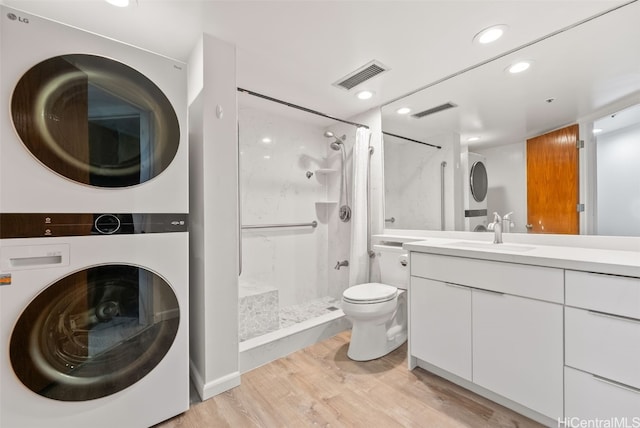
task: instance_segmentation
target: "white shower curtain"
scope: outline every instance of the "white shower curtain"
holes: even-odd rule
[[[369,151],[369,140],[370,134],[369,130],[363,127],[358,127],[356,134],[356,139],[353,150],[352,202],[351,237],[349,275],[349,286],[360,284],[368,282],[369,274],[368,233],[368,199]]]

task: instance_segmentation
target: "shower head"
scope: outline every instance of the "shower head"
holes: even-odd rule
[[[335,140],[334,142],[330,143],[330,147],[334,150],[339,151],[341,148],[343,144],[344,143],[340,140],[345,140],[346,136],[341,137],[343,138],[338,138],[333,132],[329,131],[325,131],[324,136],[328,138],[334,138]]]
[[[330,144],[331,149],[336,150],[334,151],[339,151],[341,148],[343,143],[337,140],[331,143]]]

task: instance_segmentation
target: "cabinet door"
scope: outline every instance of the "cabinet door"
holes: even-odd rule
[[[542,414],[555,419],[563,416],[563,311],[562,305],[492,292],[474,289],[472,295],[473,341],[473,379],[475,383]]]
[[[410,293],[411,315],[411,351],[414,356],[422,360],[468,380],[472,380],[471,371],[471,292],[469,288],[421,278],[412,277]]]

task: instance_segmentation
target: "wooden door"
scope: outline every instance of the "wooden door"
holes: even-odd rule
[[[579,163],[577,143],[579,137],[577,124],[527,140],[527,228],[529,232],[538,233],[573,234],[579,234],[579,214],[577,210],[577,206],[579,199]]]

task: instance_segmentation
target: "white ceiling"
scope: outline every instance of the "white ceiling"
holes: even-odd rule
[[[167,56],[186,61],[200,34],[205,32],[236,45],[237,53],[238,86],[256,91],[335,116],[347,118],[373,107],[384,104],[437,80],[603,11],[626,2],[610,0],[464,1],[303,1],[245,1],[139,0],[127,8],[116,8],[100,0],[0,0],[4,4],[113,38]],[[374,78],[351,91],[335,88],[332,83],[374,59],[390,67],[391,71]],[[472,43],[473,36],[482,29],[494,24],[508,24],[509,30],[505,37],[493,45],[481,47]],[[364,87],[374,90],[376,95],[369,101],[356,100],[353,93]]]
[[[592,120],[630,105],[640,103],[640,3],[633,3],[534,44],[385,106],[383,110],[383,130],[426,141],[441,135],[459,133],[463,144],[471,137],[480,137],[480,141],[467,144],[474,149],[523,142],[527,139],[584,120]],[[415,113],[447,102],[453,102],[458,107],[422,118],[397,115],[396,110],[401,107],[409,107]],[[532,68],[519,75],[511,75],[504,71],[509,65],[524,59],[532,61]],[[608,124],[608,128],[621,125],[621,119]]]

